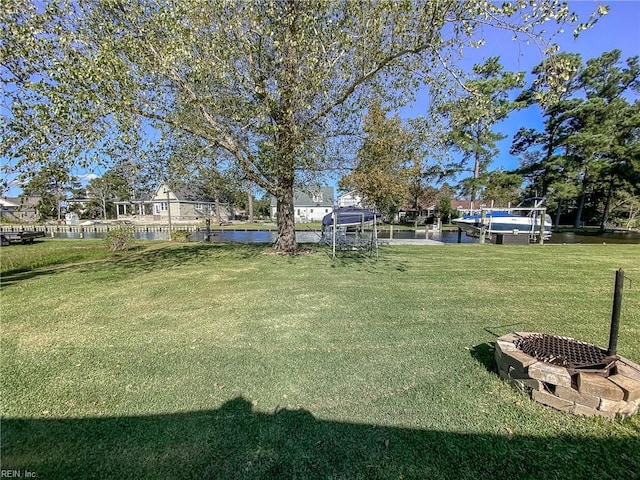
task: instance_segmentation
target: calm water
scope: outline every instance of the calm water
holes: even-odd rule
[[[640,234],[612,234],[608,233],[596,235],[582,235],[569,232],[564,233],[554,233],[551,239],[545,244],[600,244],[604,243],[619,244],[640,244]],[[226,230],[212,233],[211,242],[263,243],[274,243],[277,234],[275,231],[262,231]],[[420,231],[393,231],[393,239],[423,239],[427,238],[447,243],[457,243],[457,232],[428,232]],[[319,232],[307,231],[300,231],[295,234],[298,243],[317,243],[320,238]],[[152,240],[168,240],[168,232],[138,232],[134,235],[139,239]],[[80,233],[66,233],[60,232],[55,234],[55,238],[82,238]],[[191,234],[192,241],[204,241],[205,231],[201,231]],[[469,237],[462,233],[462,243],[478,243],[478,238]],[[85,233],[84,238],[103,238],[105,233]],[[379,235],[380,239],[389,238],[388,231],[384,231]]]

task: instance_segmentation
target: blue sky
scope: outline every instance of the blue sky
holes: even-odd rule
[[[640,53],[640,0],[615,0],[603,1],[586,0],[569,2],[570,10],[578,13],[581,19],[585,19],[602,3],[609,5],[609,14],[601,18],[593,28],[582,32],[575,41],[570,28],[564,33],[557,36],[556,41],[563,51],[582,54],[583,61],[599,56],[604,52],[619,48],[622,52],[622,60]],[[499,55],[506,70],[528,72],[542,60],[542,53],[534,46],[512,41],[510,33],[493,30],[485,32],[486,45],[479,49],[468,49],[465,53],[464,63],[471,66],[476,63],[481,63],[489,57]],[[518,167],[518,159],[508,154],[513,136],[521,126],[538,127],[542,126],[542,119],[536,107],[513,113],[507,120],[498,125],[495,129],[508,136],[499,145],[500,153],[491,166],[491,170],[502,168],[508,170]],[[426,111],[425,105],[428,99],[419,95],[415,103],[402,109],[400,113],[403,117],[418,116]],[[20,190],[15,187],[8,192],[8,196],[17,196]],[[85,175],[92,172],[73,172],[77,175]]]
[[[599,1],[568,1],[570,10],[577,13],[582,21],[586,20],[592,12],[596,11],[599,4],[609,5],[609,13],[600,19],[591,29],[582,32],[575,40],[571,28],[556,37],[555,41],[560,47],[561,51],[581,54],[583,62],[617,48],[622,52],[621,61],[633,56],[640,55],[640,0],[629,0]],[[483,62],[490,57],[498,55],[506,71],[526,71],[528,85],[532,77],[529,72],[542,61],[542,55],[536,46],[514,42],[509,32],[487,31],[486,44],[483,48],[475,50],[470,49],[466,51],[464,61],[470,65]],[[501,168],[508,170],[518,167],[518,158],[509,154],[512,138],[519,128],[525,126],[535,128],[541,128],[543,120],[538,109],[533,107],[513,113],[507,119],[496,126],[496,130],[508,136],[499,145],[500,153],[491,166],[490,170]],[[401,111],[401,116],[416,116],[423,111],[426,98],[418,98],[414,105]]]

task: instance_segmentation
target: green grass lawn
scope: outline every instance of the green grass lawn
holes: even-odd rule
[[[498,378],[493,371],[491,344],[495,337],[512,331],[536,331],[570,336],[607,347],[615,270],[622,267],[632,282],[625,285],[618,353],[640,363],[640,245],[499,246],[457,244],[427,247],[381,247],[379,262],[365,256],[345,255],[332,262],[325,251],[293,257],[265,254],[265,246],[147,243],[121,255],[108,254],[100,240],[46,240],[35,244],[1,248],[1,439],[2,469],[35,472],[39,478],[332,478],[431,478],[634,479],[640,471],[640,414],[626,421],[570,416],[536,404]]]

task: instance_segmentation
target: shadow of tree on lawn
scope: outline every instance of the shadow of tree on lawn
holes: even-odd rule
[[[73,271],[80,273],[88,273],[97,272],[127,275],[134,273],[141,273],[159,270],[169,270],[180,265],[204,263],[224,258],[226,261],[236,259],[248,259],[261,254],[265,249],[265,245],[235,244],[222,244],[186,243],[180,244],[147,248],[135,247],[127,251],[116,253],[105,259],[93,260],[70,264],[57,265],[29,270],[21,270],[9,271],[2,274],[1,288],[7,287],[18,282],[33,278]]]
[[[39,478],[55,479],[174,478],[256,478],[273,479],[296,478],[340,478],[385,479],[396,478],[445,479],[509,478],[582,479],[632,479],[640,469],[640,438],[601,438],[566,436],[543,437],[472,434],[411,429],[320,420],[306,410],[279,410],[272,414],[255,411],[246,399],[239,397],[229,401],[216,410],[135,417],[68,419],[22,419],[6,418],[2,420],[2,469],[35,472]]]

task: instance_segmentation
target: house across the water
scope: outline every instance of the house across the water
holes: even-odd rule
[[[32,196],[21,196],[19,197],[6,198],[4,197],[0,198],[0,221],[7,221],[25,223],[33,223],[39,220],[38,206],[42,197]]]
[[[296,190],[294,193],[294,219],[296,223],[304,223],[318,221],[322,221],[322,218],[333,210],[334,202],[334,191],[332,187],[323,187],[311,188],[307,190]],[[271,218],[276,220],[277,215],[277,205],[275,197],[271,198]]]
[[[172,221],[199,221],[214,217],[217,221],[227,222],[233,218],[233,210],[229,204],[216,202],[214,198],[188,188],[171,189],[164,182],[155,191],[151,198],[142,200],[133,200],[115,202],[118,220],[167,222],[170,216]]]

